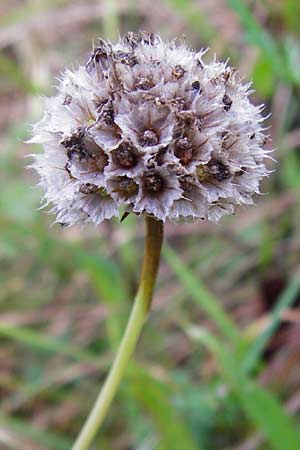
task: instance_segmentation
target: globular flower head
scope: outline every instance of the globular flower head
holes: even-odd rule
[[[260,180],[268,174],[264,163],[268,153],[264,148],[262,107],[255,106],[249,101],[250,84],[242,84],[237,72],[220,61],[203,62],[204,51],[194,52],[178,41],[164,43],[159,36],[146,33],[128,33],[115,44],[107,43],[101,39],[92,52],[85,66],[63,74],[56,96],[45,100],[45,113],[43,119],[34,126],[32,142],[44,144],[44,153],[35,155],[34,167],[42,178],[40,184],[44,187],[46,204],[52,204],[58,221],[69,225],[77,223],[99,222],[119,215],[120,208],[130,213],[150,215],[160,220],[194,220],[198,218],[217,221],[223,214],[233,214],[235,205],[253,203],[252,195],[259,192]]]

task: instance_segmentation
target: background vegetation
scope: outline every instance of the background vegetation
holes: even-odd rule
[[[113,38],[127,30],[142,29],[160,32],[164,38],[183,36],[195,48],[208,47],[222,59],[227,59],[254,83],[256,103],[265,102],[275,151],[276,171],[264,186],[265,195],[257,199],[257,206],[238,211],[236,216],[223,219],[221,224],[168,225],[157,289],[151,315],[126,378],[93,449],[120,450],[299,450],[300,446],[300,296],[300,201],[300,110],[299,97],[300,75],[300,3],[296,0],[239,1],[235,0],[152,0],[134,1],[2,0],[0,7],[0,130],[1,134],[0,167],[0,287],[0,367],[0,448],[4,450],[68,450],[92,404],[107,371],[126,321],[137,283],[142,255],[142,221],[130,217],[124,223],[108,222],[99,227],[63,229],[57,225],[50,227],[54,218],[38,210],[40,194],[34,173],[23,168],[29,161],[23,156],[35,150],[23,144],[29,133],[29,125],[41,115],[40,95],[51,94],[54,78],[65,66],[83,62],[93,40],[101,36]]]

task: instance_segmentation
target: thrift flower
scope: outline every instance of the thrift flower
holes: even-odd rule
[[[137,342],[151,304],[163,239],[163,221],[193,221],[199,219],[217,221],[225,214],[233,214],[236,205],[253,203],[253,195],[260,192],[260,181],[269,174],[264,163],[270,153],[263,148],[266,138],[263,133],[262,106],[255,106],[249,101],[250,84],[243,84],[236,70],[215,59],[207,63],[203,58],[206,51],[195,52],[177,41],[163,42],[159,36],[141,32],[128,33],[115,44],[101,40],[91,53],[85,65],[73,71],[67,70],[62,76],[55,96],[45,100],[45,116],[34,127],[31,142],[43,144],[44,153],[34,155],[33,166],[40,176],[40,184],[44,189],[45,205],[51,204],[57,221],[65,225],[93,223],[98,224],[123,212],[146,216],[145,250],[139,285],[128,323],[112,366],[72,450],[88,450],[106,415]]]
[[[86,64],[74,71],[66,70],[62,77],[55,96],[45,100],[45,113],[43,119],[34,126],[31,142],[42,143],[45,153],[34,155],[34,166],[39,175],[45,192],[45,204],[52,204],[58,222],[68,225],[92,222],[96,224],[119,214],[120,210],[141,215],[147,215],[162,221],[203,219],[217,221],[225,214],[233,214],[235,205],[253,203],[253,194],[258,194],[260,182],[268,173],[264,163],[268,153],[263,147],[265,140],[262,125],[262,106],[255,106],[249,101],[250,84],[243,84],[236,70],[215,59],[206,63],[203,58],[205,51],[195,52],[177,41],[163,42],[159,36],[145,33],[128,33],[115,44],[100,40],[98,45],[92,52]]]

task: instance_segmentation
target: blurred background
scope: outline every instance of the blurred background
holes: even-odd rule
[[[36,186],[37,176],[25,167],[31,161],[24,156],[39,149],[23,143],[29,137],[30,125],[42,115],[41,96],[54,93],[55,79],[65,66],[72,67],[85,62],[87,53],[98,37],[115,38],[124,31],[141,29],[161,33],[163,38],[183,37],[193,48],[210,47],[211,52],[239,69],[246,79],[252,79],[256,91],[252,101],[266,104],[265,115],[272,114],[268,121],[277,164],[270,162],[270,169],[277,169],[264,185],[256,206],[238,210],[236,216],[224,218],[219,225],[204,223],[166,226],[166,239],[153,307],[135,356],[103,428],[92,449],[117,450],[300,450],[300,203],[299,198],[300,176],[300,3],[296,0],[148,0],[136,1],[0,0],[0,211],[0,341],[0,450],[68,450],[83,422],[105,377],[126,322],[138,280],[143,247],[143,220],[130,217],[122,224],[111,221],[96,227],[63,229],[58,225],[51,227],[54,217],[39,209],[41,192]]]

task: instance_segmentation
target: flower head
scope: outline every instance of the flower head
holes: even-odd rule
[[[255,106],[249,101],[250,84],[242,84],[237,72],[224,63],[214,60],[208,63],[203,60],[204,51],[196,52],[175,41],[164,43],[159,36],[146,33],[128,33],[114,45],[101,40],[92,52],[85,66],[72,72],[68,70],[63,74],[56,96],[46,100],[44,118],[34,126],[32,142],[43,144],[45,152],[35,156],[34,166],[41,178],[40,184],[44,187],[46,204],[51,203],[59,221],[68,224],[93,222],[97,224],[119,214],[119,208],[132,213],[150,215],[160,220],[194,220],[198,218],[216,221],[223,215],[234,212],[234,204],[252,204],[252,195],[259,192],[260,180],[268,174],[264,161],[268,154],[264,147],[262,107]]]

